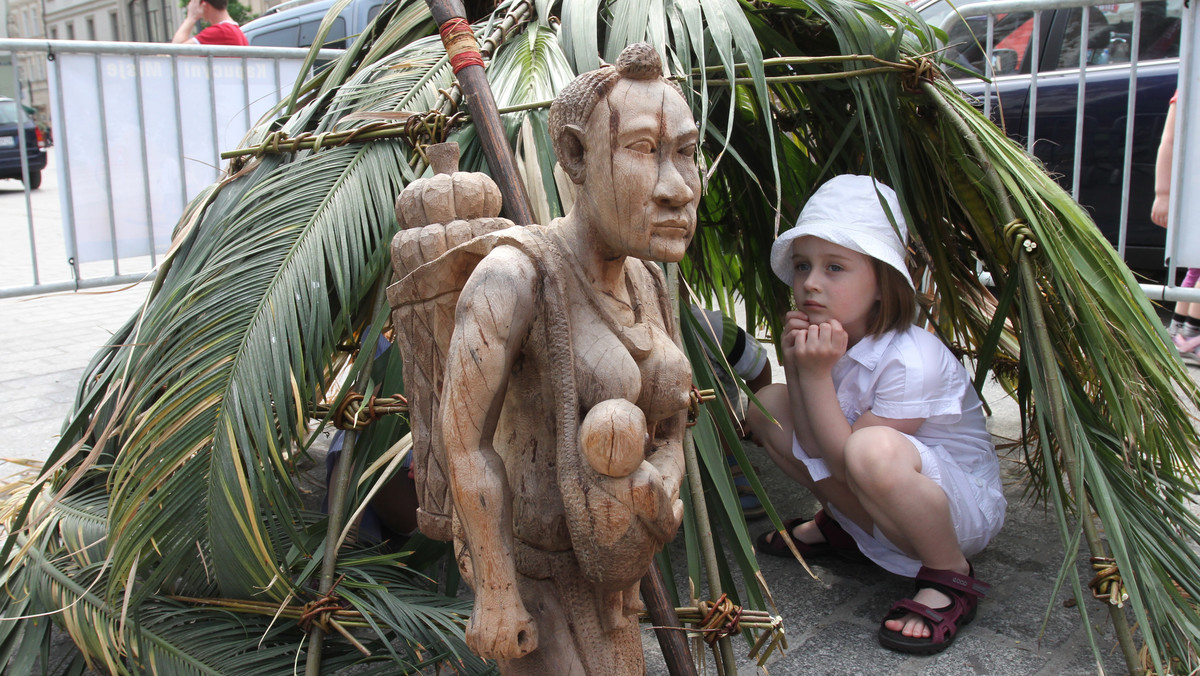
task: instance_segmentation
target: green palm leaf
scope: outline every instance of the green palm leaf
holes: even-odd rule
[[[783,0],[745,5],[729,0],[540,0],[501,38],[487,69],[504,115],[504,123],[541,214],[562,214],[543,106],[574,74],[611,60],[628,41],[647,39],[658,45],[702,122],[707,183],[696,240],[681,268],[693,288],[725,309],[742,301],[750,325],[775,331],[790,300],[765,263],[771,242],[821,181],[838,172],[873,173],[897,188],[933,292],[926,315],[942,340],[976,359],[979,380],[995,375],[1021,404],[1032,489],[1052,502],[1066,550],[1062,578],[1083,594],[1071,562],[1080,540],[1112,549],[1153,662],[1162,672],[1196,668],[1200,523],[1186,508],[1197,492],[1196,433],[1187,412],[1200,394],[1168,347],[1151,307],[1081,209],[943,80],[914,74],[922,56],[935,50],[934,33],[907,7],[873,0]],[[340,373],[392,393],[401,389],[398,354],[348,361],[339,345],[373,342],[386,321],[375,300],[390,276],[386,248],[395,226],[391,202],[423,164],[411,137],[289,153],[284,138],[356,128],[396,116],[453,110],[450,66],[422,2],[390,2],[340,61],[295,89],[294,97],[249,133],[244,145],[261,151],[235,164],[238,174],[208,189],[190,205],[146,307],[90,365],[44,479],[9,525],[41,527],[7,539],[4,614],[13,617],[53,611],[88,658],[117,673],[288,673],[308,646],[292,614],[271,623],[274,608],[317,600],[309,586],[326,545],[324,516],[308,511],[294,477],[312,435],[304,418]],[[358,612],[372,657],[363,659],[347,641],[330,637],[322,663],[330,671],[361,660],[365,673],[412,670],[446,661],[467,674],[489,669],[466,652],[461,639],[463,604],[395,564],[420,562],[445,550],[421,545],[415,554],[386,556],[353,543],[338,551],[336,597]],[[751,606],[763,606],[756,565],[720,439],[740,448],[729,412],[710,404],[695,427],[701,495],[686,491],[685,564],[696,588],[721,586]],[[350,471],[350,511],[390,477],[375,461],[404,433],[404,421],[390,420],[357,435]],[[0,622],[0,655],[29,665],[48,638],[45,621]],[[720,365],[703,358],[704,332],[684,321],[684,341],[699,384],[710,385]],[[462,168],[482,169],[485,163],[470,124],[447,132],[463,146]],[[700,565],[727,551],[742,573]],[[435,114],[418,125],[437,141],[446,133]],[[1088,527],[1094,509],[1107,544]],[[986,289],[976,274],[989,271],[996,289]],[[753,487],[761,488],[748,462],[740,458]],[[519,4],[505,1],[495,19]]]

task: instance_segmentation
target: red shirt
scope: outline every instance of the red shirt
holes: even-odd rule
[[[249,46],[247,39],[237,24],[230,22],[223,22],[207,27],[195,36],[196,41],[201,44],[216,45]]]

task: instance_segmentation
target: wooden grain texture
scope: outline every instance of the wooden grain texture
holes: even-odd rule
[[[644,608],[640,592],[655,553],[675,536],[682,518],[683,442],[691,380],[660,261],[680,261],[694,232],[701,180],[695,161],[696,127],[679,90],[662,78],[657,54],[646,44],[625,51],[617,66],[579,76],[551,107],[550,130],[564,170],[579,189],[569,213],[549,224],[500,229],[507,221],[495,217],[485,183],[447,173],[412,183],[396,201],[404,229],[392,244],[398,282],[388,289],[409,392],[421,529],[436,537],[453,537],[457,564],[476,595],[466,643],[479,655],[496,660],[503,674],[629,676],[645,673],[637,615]]]

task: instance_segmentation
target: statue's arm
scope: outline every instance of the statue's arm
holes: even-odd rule
[[[511,496],[503,461],[494,448],[493,437],[505,395],[509,374],[525,343],[536,305],[537,274],[530,260],[516,249],[501,246],[489,254],[476,268],[461,293],[456,312],[455,328],[448,351],[442,402],[443,439],[448,459],[455,507],[466,534],[475,578],[475,604],[466,639],[473,651],[486,658],[514,659],[534,650],[537,644],[537,631],[519,596],[514,558]]]
[[[686,426],[686,413],[681,413],[659,422],[655,427],[653,449],[647,460],[657,471],[661,481],[662,494],[670,508],[672,522],[669,526],[671,533],[678,527],[683,515],[683,505],[679,498],[680,490],[685,471],[685,463],[683,449],[683,437]]]

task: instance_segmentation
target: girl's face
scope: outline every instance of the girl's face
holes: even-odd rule
[[[877,277],[871,258],[858,252],[813,236],[802,236],[793,243],[792,261],[794,272],[792,287],[797,309],[806,314],[811,325],[837,319],[848,333],[850,345],[857,343],[866,333],[866,328],[880,296]]]

